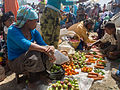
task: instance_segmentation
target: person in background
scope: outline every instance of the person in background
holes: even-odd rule
[[[45,0],[40,0],[40,1],[36,7],[36,8],[38,12],[38,14],[39,20],[38,20],[40,24],[40,19],[43,12],[45,8],[46,2]],[[41,25],[37,26],[40,30],[40,26]]]
[[[77,17],[77,22],[80,22],[84,20],[85,18],[85,11],[82,4],[79,4],[77,11],[77,15],[76,19]]]
[[[103,7],[103,14],[106,10],[106,4],[104,4]]]
[[[92,31],[97,32],[98,28],[99,30],[100,23],[98,18],[95,22],[94,29],[94,30]]]
[[[35,12],[33,8],[27,5],[20,7],[17,13],[17,22],[9,27],[8,30],[7,39],[8,57],[8,63],[11,70],[12,71],[16,73],[31,72],[31,73],[40,72],[41,75],[43,71],[50,70],[51,66],[52,68],[53,63],[56,59],[54,55],[54,46],[48,46],[43,40],[39,32],[35,29],[37,24],[38,16],[36,12]]]
[[[16,22],[17,12],[19,8],[18,0],[4,0],[5,13],[9,12],[10,11],[14,14],[15,18],[15,20]]]
[[[66,12],[70,12],[70,7],[69,6],[65,6],[63,11]]]
[[[33,9],[35,9],[35,6],[34,1],[31,6],[32,6]]]
[[[64,5],[73,5],[75,3],[83,2],[79,0],[80,1],[76,1],[72,2],[74,1],[60,0],[48,0],[47,3],[46,7],[41,17],[41,21],[40,19],[41,25],[41,29],[43,38],[48,45],[54,45],[55,48],[58,48],[58,44],[60,31],[60,19],[59,21],[60,15],[61,3]],[[88,0],[84,0],[86,1]]]
[[[116,31],[115,24],[111,22],[108,22],[105,26],[105,32],[106,32],[104,36],[100,39],[98,40],[94,43],[88,47],[88,50],[92,48],[91,47],[95,45],[100,47],[102,50],[104,54],[106,54],[109,59],[113,60],[117,57],[113,57],[113,54],[111,57],[111,52],[113,52],[117,50],[117,42]]]
[[[109,21],[108,20],[104,20],[103,22],[101,19],[99,26],[98,31],[97,29],[98,38],[96,39],[100,39],[104,36],[105,32],[104,28],[105,24]]]
[[[72,25],[76,23],[76,18],[75,14],[71,13],[65,13],[67,17],[66,23],[66,27],[67,29]]]
[[[45,2],[46,4],[45,0],[41,0],[39,4],[37,5],[36,9],[37,9],[40,11],[38,12],[42,14],[45,8],[45,4],[46,6]]]
[[[96,20],[97,18],[98,20],[99,13],[99,9],[97,4],[95,4],[93,10],[91,12],[91,17]]]
[[[73,12],[77,17],[77,5],[73,5]]]
[[[118,13],[119,11],[120,13],[120,0],[115,0],[115,2],[113,2],[112,7],[113,7],[113,11],[114,15]]]
[[[61,14],[60,12],[61,15],[60,26],[61,29],[66,27],[67,16],[63,10],[60,10]]]
[[[15,22],[15,18],[13,13],[10,11],[6,13],[1,17],[1,20],[4,26],[4,34],[3,36],[5,43],[7,39],[7,35],[9,26],[10,26]]]
[[[2,21],[5,26],[4,29],[7,34],[8,30],[8,27],[15,21],[14,14],[10,11],[6,13],[1,17],[1,19]]]
[[[79,35],[82,40],[80,41],[83,41],[85,44],[86,45],[89,43],[93,43],[94,41],[95,40],[91,40],[87,37],[90,36],[88,34],[90,30],[91,30],[93,25],[94,25],[94,23],[91,19],[87,19],[87,20],[79,22],[79,23],[74,24],[68,28],[68,31],[73,31],[77,34]]]

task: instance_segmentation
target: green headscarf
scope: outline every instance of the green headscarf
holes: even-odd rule
[[[27,5],[24,5],[20,7],[17,13],[17,20],[16,25],[18,28],[22,28],[28,19],[29,20],[33,20],[38,19],[38,15],[37,14],[33,8]]]

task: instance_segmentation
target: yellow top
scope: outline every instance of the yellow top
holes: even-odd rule
[[[79,38],[82,38],[85,43],[91,43],[96,42],[94,40],[90,40],[87,34],[87,30],[84,25],[83,22],[83,21],[80,22],[75,24],[68,28],[69,31],[73,31],[81,37]]]

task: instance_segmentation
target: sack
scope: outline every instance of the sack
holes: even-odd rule
[[[53,63],[58,64],[62,64],[69,61],[69,57],[67,56],[66,56],[59,51],[57,50],[56,49],[54,54],[56,58],[56,61]]]
[[[0,82],[4,80],[5,78],[5,71],[4,66],[3,68],[0,64]]]
[[[75,49],[69,44],[69,41],[64,41],[58,46],[58,50],[62,51],[63,50],[64,51],[65,49],[68,53],[69,54],[74,54],[75,53]]]

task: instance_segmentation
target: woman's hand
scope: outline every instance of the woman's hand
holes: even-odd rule
[[[43,52],[49,56],[51,62],[54,62],[56,59],[54,55],[55,50],[54,46],[41,46],[34,43],[31,43],[31,45],[29,49],[30,50],[34,50],[38,51]]]
[[[50,57],[50,61],[53,62],[57,59],[55,58],[54,54],[55,50],[54,46],[46,46],[46,48],[45,53]]]
[[[47,46],[46,51],[48,53],[54,54],[55,49],[54,46]]]

